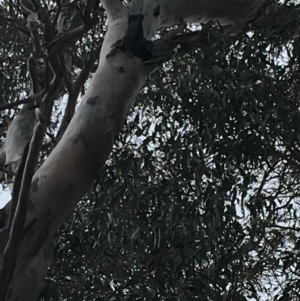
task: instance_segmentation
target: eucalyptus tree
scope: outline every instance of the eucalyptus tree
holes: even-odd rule
[[[90,188],[99,175],[113,147],[116,138],[139,93],[150,76],[160,68],[167,73],[168,67],[165,63],[210,44],[212,53],[219,53],[223,51],[215,46],[214,34],[221,32],[234,46],[237,38],[247,32],[268,28],[270,39],[285,29],[281,43],[297,38],[297,27],[286,21],[288,16],[295,20],[299,9],[292,3],[279,4],[273,32],[268,26],[273,16],[271,1],[251,0],[210,1],[204,0],[149,0],[124,3],[118,0],[110,0],[78,2],[40,2],[36,0],[23,1],[19,4],[11,1],[2,5],[0,19],[6,33],[10,27],[15,34],[19,52],[18,59],[25,53],[28,57],[22,76],[30,81],[17,88],[22,93],[31,90],[26,97],[13,103],[3,104],[2,109],[8,109],[19,104],[25,104],[7,128],[6,138],[1,150],[1,169],[7,183],[12,189],[12,200],[1,212],[1,224],[2,268],[0,282],[0,292],[3,300],[36,300],[42,289],[47,269],[52,260],[55,234]],[[51,131],[54,122],[52,112],[61,108],[56,102],[67,94],[67,103],[62,118],[57,120],[56,129]],[[22,98],[14,93],[14,86],[4,92],[10,97]],[[216,63],[213,67],[214,74],[223,74]],[[76,100],[82,94],[80,105],[76,110]],[[85,92],[85,82],[91,72],[92,74]],[[183,98],[184,92],[180,89],[175,93]],[[99,62],[95,67],[96,55],[100,51]],[[14,49],[7,52],[8,58],[14,55]],[[244,247],[250,252],[252,247],[248,244]],[[198,82],[199,88],[207,87]],[[243,178],[248,179],[248,175],[244,173]],[[190,95],[188,103],[194,98]],[[262,60],[258,52],[257,59]],[[201,144],[197,147],[201,153]],[[272,75],[273,70],[266,70]],[[288,30],[289,37],[284,36]],[[241,54],[237,50],[236,57]],[[223,100],[229,99],[227,94]],[[217,139],[222,139],[221,133]],[[228,89],[226,82],[224,88]]]

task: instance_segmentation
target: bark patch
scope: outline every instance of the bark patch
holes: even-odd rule
[[[153,55],[152,50],[153,46],[151,41],[146,40],[143,35],[143,28],[142,24],[144,17],[143,15],[130,15],[128,18],[128,28],[122,41],[121,42],[121,46],[117,47],[121,50],[129,54],[133,54],[139,58],[143,61],[147,61],[151,59]]]
[[[160,14],[160,5],[156,6],[154,10],[154,15],[153,13],[154,17],[156,17],[157,18]]]
[[[49,230],[55,218],[53,214],[52,214],[49,209],[46,213],[41,216],[40,223],[41,223],[40,227],[38,226],[35,227],[35,231],[39,231],[38,235],[37,235],[35,243],[32,248],[31,248],[27,254],[27,257],[30,258],[36,256],[48,238],[49,234]]]
[[[37,223],[37,219],[35,217],[34,219],[30,221],[28,225],[24,228],[24,235],[27,235],[28,239],[30,240],[33,234],[33,231],[31,231],[32,227]]]
[[[121,73],[125,73],[125,68],[122,66],[121,65],[118,69],[119,72]]]
[[[87,100],[87,104],[93,106],[95,106],[97,104],[98,96],[94,96],[96,97],[91,97]]]
[[[81,134],[79,134],[75,136],[72,141],[74,145],[75,144],[78,144],[80,141],[83,145],[84,143],[83,144],[84,140],[84,136]]]
[[[27,208],[28,210],[32,210],[34,208],[33,203],[31,198],[29,198],[27,204]]]
[[[37,178],[33,180],[31,186],[31,193],[38,191],[38,184],[39,178]]]
[[[110,52],[110,53],[107,54],[106,58],[108,58],[116,56],[118,52],[118,49],[117,48],[113,48]],[[120,46],[121,44],[120,41],[118,41],[113,45],[116,47]],[[118,45],[119,43],[120,45]]]

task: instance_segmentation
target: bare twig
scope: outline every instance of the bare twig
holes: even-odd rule
[[[98,59],[102,45],[102,41],[90,55],[89,58],[82,69],[81,73],[80,74],[74,84],[74,93],[78,95],[83,85],[87,79],[88,76],[91,71],[95,66],[95,61]]]
[[[300,228],[298,227],[283,226],[275,224],[273,224],[265,226],[268,228],[276,228],[286,230],[296,231],[299,232],[300,230]]]
[[[9,13],[14,16],[15,14],[13,6],[13,1],[11,0],[9,0]]]
[[[17,30],[23,33],[24,35],[29,36],[29,31],[27,29],[20,20],[16,20],[11,18],[7,18],[2,16],[0,16],[0,24],[6,25],[16,29]]]
[[[153,57],[147,62],[146,62],[149,66],[153,65],[157,65],[157,63],[167,61],[171,59],[175,56],[181,56],[185,54],[189,51],[193,50],[207,44],[209,37],[209,31],[211,28],[212,23],[210,22],[203,26],[202,30],[198,31],[189,32],[178,35],[168,34],[159,40],[153,42]]]
[[[24,149],[18,168],[14,181],[13,189],[12,192],[11,209],[10,214],[9,231],[10,231],[13,219],[18,202],[19,194],[21,186],[23,174],[27,157],[29,149],[29,146],[30,140],[29,140]]]
[[[61,2],[60,0],[57,0],[57,11],[54,18],[53,23],[54,26],[57,26],[57,22],[62,9]]]
[[[72,84],[70,80],[69,73],[68,75],[68,70],[66,68],[65,60],[63,55],[61,52],[59,55],[59,58],[62,70],[63,71],[63,75],[65,86],[66,87],[69,94],[70,95],[74,94],[73,93]]]
[[[33,54],[28,60],[27,64],[28,66],[29,74],[30,72],[31,90],[30,95],[34,95],[40,91],[39,79],[36,66],[36,58],[33,56],[36,54]]]
[[[48,89],[48,92],[44,99],[45,107],[46,107],[47,123],[50,119],[52,110],[53,102],[56,96],[57,91],[61,85],[62,78],[62,74],[58,74],[57,76],[56,74],[50,85]]]
[[[57,141],[59,141],[72,118],[74,114],[76,105],[76,102],[82,87],[86,81],[90,72],[90,71],[93,67],[97,58],[98,58],[102,46],[101,42],[94,52],[90,54],[89,58],[85,64],[84,65],[80,74],[74,83],[72,93],[69,93],[69,97],[65,115],[63,119],[59,130],[58,131],[57,137]]]
[[[46,47],[48,52],[49,62],[53,71],[58,78],[60,73],[62,73],[59,60],[58,55],[56,51],[53,51],[53,47],[51,44],[55,36],[55,34],[53,26],[48,10],[40,5],[39,1],[35,0],[30,0],[31,3],[34,8],[34,10],[37,14],[39,19],[43,26],[43,30],[44,38],[46,43]]]
[[[77,56],[73,55],[72,58],[73,62],[75,66],[76,67],[80,69],[83,69],[84,65],[84,60],[81,58]],[[93,73],[97,70],[98,64],[94,64],[90,70],[91,71],[88,71]]]
[[[11,176],[15,176],[15,173],[12,171],[4,167],[0,166],[0,171],[7,174],[7,175]]]
[[[26,98],[16,101],[12,103],[6,104],[0,106],[0,111],[3,110],[10,109],[15,107],[21,104],[24,104],[29,103],[41,98],[42,97],[47,93],[47,90],[45,88],[37,93]]]
[[[86,24],[82,25],[79,26],[71,30],[70,30],[56,38],[52,40],[50,44],[52,47],[52,51],[57,51],[58,49],[62,49],[66,45],[70,43],[75,42],[83,35],[92,28],[97,21],[97,17],[91,19],[91,21]]]

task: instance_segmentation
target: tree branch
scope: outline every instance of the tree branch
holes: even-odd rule
[[[21,244],[23,235],[27,209],[27,204],[31,187],[31,183],[37,164],[40,150],[42,145],[46,124],[46,119],[43,111],[39,107],[36,111],[37,121],[32,138],[29,144],[28,157],[24,149],[23,164],[18,172],[18,173],[23,174],[15,213],[12,219],[11,229],[7,245],[3,255],[3,262],[0,277],[0,295],[3,301],[4,300],[11,280]]]
[[[109,20],[113,20],[118,18],[126,13],[126,8],[122,3],[120,0],[101,0],[101,2],[107,14]]]
[[[207,23],[200,31],[188,32],[177,36],[172,35],[172,32],[159,40],[153,42],[153,57],[146,63],[149,65],[153,65],[157,66],[158,62],[159,63],[165,62],[171,59],[175,56],[181,56],[202,46],[207,44],[209,37],[209,31],[211,28],[211,23]]]
[[[52,40],[50,44],[53,48],[52,47],[52,51],[54,51],[58,49],[62,49],[65,45],[71,42],[76,42],[83,35],[89,30],[90,30],[92,26],[96,23],[97,19],[98,18],[94,18],[87,24],[81,25],[71,30],[70,30],[56,38]]]
[[[10,231],[13,220],[18,203],[18,200],[21,187],[24,170],[29,150],[29,146],[30,140],[29,140],[26,146],[25,146],[17,172],[15,176],[13,188],[12,193],[11,208],[10,212],[9,231]],[[21,235],[21,230],[20,233]]]
[[[45,88],[37,93],[26,98],[16,101],[12,103],[6,104],[0,106],[0,111],[3,110],[10,109],[15,107],[21,104],[24,104],[29,103],[41,98],[42,97],[47,93],[47,90]]]
[[[81,58],[75,55],[73,55],[72,58],[72,62],[74,63],[75,67],[80,68],[78,69],[83,69],[84,65],[84,60]],[[97,70],[98,64],[94,64],[91,68],[89,72],[95,73],[94,72]]]
[[[14,175],[15,177],[15,173],[9,169],[4,167],[0,166],[0,171],[7,174],[8,175],[13,177]]]
[[[102,45],[102,43],[100,43],[96,50],[91,53],[88,60],[87,61],[84,65],[82,69],[80,74],[76,80],[73,86],[73,89],[71,95],[69,92],[69,97],[65,115],[63,119],[59,131],[58,129],[57,139],[55,140],[59,141],[72,118],[74,114],[75,110],[76,102],[78,98],[81,89],[86,81],[91,70],[94,67],[96,59],[98,58]]]
[[[22,21],[11,19],[13,18],[8,18],[1,16],[0,17],[0,22],[1,24],[9,26],[16,29],[17,30],[21,32],[25,35],[28,36],[30,35],[28,30],[27,29],[21,22]]]
[[[149,65],[156,65],[159,63],[165,62],[171,59],[175,56],[177,57],[184,55],[189,52],[199,48],[204,45],[206,45],[211,36],[209,31],[213,30],[211,21],[203,25],[202,30],[198,31],[189,32],[181,33],[179,36],[178,33],[180,33],[180,28],[169,32],[169,33],[160,39],[153,42],[153,57],[146,63]],[[238,23],[234,26],[223,26],[224,30],[229,31],[232,36],[236,35],[247,30],[247,26],[251,23],[252,27],[258,28],[261,26],[262,20],[268,19],[268,17],[263,19],[259,18],[263,13],[266,9],[270,2],[269,0],[264,0],[259,8],[246,19]],[[289,15],[289,12],[285,14]]]

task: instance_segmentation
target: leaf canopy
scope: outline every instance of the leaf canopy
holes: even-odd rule
[[[299,36],[299,7],[297,3],[287,1],[280,5],[276,15],[262,20],[234,35],[214,24],[209,31],[209,37],[205,45],[182,56],[176,56],[150,76],[122,130],[109,160],[100,172],[93,188],[58,233],[54,264],[49,269],[46,288],[40,300],[271,300],[298,300],[300,292],[299,236],[300,157]],[[27,93],[30,85],[25,59],[30,55],[29,44],[16,30],[3,26],[0,29],[0,103],[8,103]],[[105,18],[101,10],[100,23],[75,43],[72,53],[84,60],[93,50],[94,41],[102,39],[105,33]],[[58,130],[63,92],[61,98],[57,100],[46,140]],[[75,82],[78,66],[73,65],[72,72]],[[11,117],[15,114],[15,110],[0,113]],[[5,135],[7,124],[3,121],[1,134]],[[52,148],[45,148],[45,157]],[[1,10],[9,4],[3,1]]]

